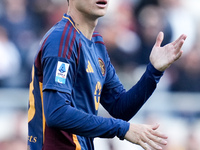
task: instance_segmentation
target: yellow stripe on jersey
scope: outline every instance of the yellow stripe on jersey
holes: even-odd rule
[[[43,90],[42,92],[43,87],[43,83],[39,82],[40,91],[41,99],[42,109],[43,123],[43,143],[45,139],[44,137],[45,137],[44,133],[45,135],[45,127],[46,121],[44,113],[43,102]]]
[[[76,149],[74,150],[81,150],[81,147],[77,137],[74,133],[73,136],[73,140],[76,146]]]
[[[63,18],[68,19],[76,30],[77,30],[77,31],[80,35],[80,32],[74,24],[69,17],[63,16]]]
[[[34,67],[32,67],[32,82],[30,83],[29,96],[29,103],[30,107],[29,105],[28,116],[28,122],[30,122],[33,118],[35,114],[35,101],[33,93],[34,86],[33,88],[34,74]]]

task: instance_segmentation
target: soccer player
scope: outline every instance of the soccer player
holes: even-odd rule
[[[111,63],[105,47],[103,39],[98,32],[94,32],[96,26],[99,18],[105,15],[109,0],[68,0],[69,5],[68,9],[68,13],[63,16],[62,20],[50,29],[43,38],[40,48],[33,65],[32,74],[32,79],[30,85],[30,92],[28,116],[28,148],[31,150],[94,150],[93,141],[94,137],[109,138],[117,136],[122,140],[125,139],[141,146],[146,150],[153,148],[157,150],[162,149],[161,145],[167,145],[167,136],[157,131],[159,125],[130,124],[128,121],[133,117],[155,90],[156,86],[164,71],[168,67],[181,56],[182,52],[181,48],[186,38],[186,35],[182,35],[175,41],[163,47],[160,47],[163,37],[163,32],[159,33],[154,46],[150,55],[150,62],[147,66],[146,70],[140,80],[129,91],[125,91]],[[106,118],[97,116],[98,108],[100,103],[114,118]]]

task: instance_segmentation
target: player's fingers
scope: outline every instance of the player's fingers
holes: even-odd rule
[[[168,136],[158,131],[150,131],[151,134],[157,137],[164,138],[162,139],[167,139],[168,137]]]
[[[156,123],[152,125],[151,124],[151,129],[154,130],[158,129],[160,125],[161,124]]]
[[[148,147],[147,142],[140,141],[138,144],[144,149],[147,150],[152,150]]]
[[[147,137],[151,140],[157,143],[164,145],[168,144],[167,143],[166,139],[168,138],[166,135],[158,131],[157,130],[159,126],[159,124],[156,124],[151,127],[153,128],[149,130],[149,134],[147,134]]]
[[[175,48],[177,51],[181,51],[180,50],[182,47],[184,43],[184,40],[179,41],[175,46]]]
[[[185,34],[182,34],[180,37],[173,42],[171,43],[174,45],[175,45],[181,41],[183,41],[181,40],[185,41],[187,37]]]
[[[154,46],[159,47],[160,47],[161,44],[164,38],[164,33],[163,32],[159,32],[159,35],[158,33],[157,38]]]
[[[174,57],[172,57],[173,61],[175,61],[180,58],[183,52],[181,49],[184,43],[184,41],[180,42],[175,45],[174,44],[173,53],[175,55],[171,55]]]
[[[160,138],[159,136],[154,136],[156,135],[149,134],[148,137],[150,140],[154,142],[159,144],[166,145],[167,143],[166,139],[168,138],[164,137],[162,137],[164,136],[160,134]]]
[[[158,124],[154,124],[156,125],[152,126],[152,130],[149,130],[149,131],[152,135],[166,139],[168,138],[168,136],[158,131],[157,130],[160,125]]]
[[[176,41],[172,42],[173,47],[174,46],[176,54],[177,53],[179,53],[184,43],[187,36],[183,34],[183,35],[180,36]]]
[[[176,55],[175,60],[175,61],[181,57],[183,52],[181,49],[180,52]]]
[[[149,139],[147,143],[149,144],[147,145],[149,145],[153,148],[157,150],[162,150],[162,147],[157,144],[157,143],[152,140]]]
[[[145,137],[143,140],[144,143],[147,143],[143,145],[147,147],[145,148],[148,148],[148,145],[157,150],[161,150],[163,148],[156,143],[158,142],[154,142],[156,141],[149,139],[151,138]]]

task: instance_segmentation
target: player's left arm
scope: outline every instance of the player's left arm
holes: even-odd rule
[[[111,74],[112,78],[110,78],[109,83],[104,85],[104,90],[103,88],[101,99],[101,103],[103,106],[113,117],[129,121],[138,111],[152,94],[154,91],[159,81],[163,74],[163,72],[161,72],[155,69],[151,63],[150,62],[147,66],[146,70],[142,77],[140,79],[130,90],[126,91],[123,86],[120,82],[116,74],[112,76]],[[110,82],[113,82],[112,85]],[[113,70],[113,74],[115,73]],[[112,69],[112,64],[111,67]]]
[[[125,91],[123,87],[120,83],[118,78],[111,63],[108,61],[107,79],[102,94],[102,98],[101,103],[108,111],[113,117],[120,118],[126,120],[128,120],[132,118],[152,94],[154,91],[162,75],[164,70],[168,68],[171,64],[180,58],[183,52],[181,49],[187,36],[183,34],[175,41],[168,44],[163,47],[160,46],[164,37],[164,33],[160,32],[157,37],[155,44],[150,55],[150,62],[147,67],[146,71],[138,82],[127,92]]]

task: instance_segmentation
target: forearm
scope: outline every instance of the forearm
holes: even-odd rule
[[[119,119],[107,118],[105,118],[85,113],[77,109],[72,107],[69,102],[70,101],[67,101],[63,103],[63,99],[61,99],[62,95],[61,97],[57,96],[60,99],[54,100],[49,99],[56,96],[52,96],[58,93],[52,92],[54,93],[47,91],[49,92],[44,92],[44,109],[46,121],[48,126],[51,127],[58,128],[72,133],[75,134],[87,137],[98,137],[111,138],[115,136],[117,136],[121,139],[123,139],[129,127],[129,123],[126,122]]]
[[[159,80],[163,73],[164,72],[157,71],[150,63],[147,67],[146,71],[141,78],[130,90],[126,92],[122,89],[120,90],[122,91],[118,91],[113,95],[118,95],[118,97],[116,96],[111,99],[113,100],[107,100],[105,105],[105,102],[103,102],[103,105],[108,107],[105,109],[107,109],[113,117],[114,117],[129,121],[138,111],[152,94],[154,91]]]

